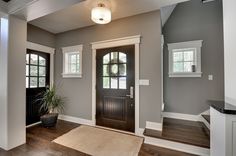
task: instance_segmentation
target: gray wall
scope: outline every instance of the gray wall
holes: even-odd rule
[[[55,35],[49,32],[37,27],[30,24],[27,24],[27,41],[29,41],[35,43],[36,43],[47,46],[52,47],[54,48],[55,46]]]
[[[213,2],[202,4],[200,0],[191,0],[191,1],[178,4],[171,16],[163,28],[163,33],[165,37],[164,58],[164,101],[166,105],[165,111],[198,115],[209,108],[206,101],[209,99],[218,99],[222,100],[224,97],[224,64],[223,41],[223,28],[222,5],[221,0],[217,0]],[[203,40],[202,55],[202,70],[203,74],[201,78],[168,78],[168,51],[166,43],[171,43],[187,41],[191,41],[192,40]],[[214,76],[214,80],[209,82],[208,78],[209,73]]]
[[[114,21],[106,25],[97,25],[67,32],[56,35],[56,49],[57,47],[55,62],[55,75],[56,83],[60,83],[60,89],[63,94],[68,100],[67,107],[65,113],[67,115],[88,119],[92,119],[92,51],[90,43],[92,42],[117,38],[135,35],[142,35],[141,43],[140,62],[140,79],[150,79],[150,86],[141,86],[140,91],[140,126],[145,127],[145,121],[160,122],[161,120],[161,70],[161,40],[160,42],[161,34],[160,12],[158,11],[148,13],[135,16]],[[78,44],[83,44],[83,78],[79,79],[62,79],[61,72],[62,74],[62,56],[61,47],[76,45]]]

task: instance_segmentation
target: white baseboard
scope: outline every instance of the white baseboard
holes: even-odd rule
[[[84,119],[76,117],[74,117],[66,115],[59,115],[58,119],[59,117],[59,119],[67,121],[72,122],[79,124],[87,125],[92,126],[96,125],[95,124],[92,120]]]
[[[207,120],[206,122],[206,119],[201,116],[201,117],[200,121],[204,123],[206,127],[210,130],[210,124],[209,124]]]
[[[160,131],[162,131],[162,125],[163,127],[162,123],[158,123],[154,122],[146,121],[146,128],[149,129]]]
[[[28,128],[41,124],[41,120],[40,122],[34,123],[30,125],[26,126],[26,128]]]
[[[178,119],[184,120],[195,121],[200,121],[200,115],[196,115],[186,114],[179,113],[167,112],[162,112],[162,116],[164,117]]]
[[[178,151],[185,152],[191,154],[193,154],[203,156],[210,156],[210,149],[200,147],[196,146],[190,145],[185,144],[172,141],[165,140],[156,138],[148,137],[145,136],[145,140],[144,143],[149,144],[156,146],[170,149]]]

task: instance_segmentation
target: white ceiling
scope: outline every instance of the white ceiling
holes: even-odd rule
[[[29,22],[32,24],[53,33],[58,33],[67,31],[92,25],[94,25],[94,24],[90,19],[90,12],[92,8],[96,5],[98,0],[86,0],[86,1],[78,3],[74,5],[53,13],[34,20]],[[112,20],[114,20],[143,13],[152,11],[160,9],[162,7],[175,4],[180,2],[187,1],[189,0],[110,0],[109,3],[110,6],[112,11]],[[106,2],[109,0],[101,0]]]

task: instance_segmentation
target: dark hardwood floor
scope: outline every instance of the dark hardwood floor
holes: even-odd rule
[[[13,149],[9,151],[5,151],[0,149],[0,156],[86,156],[87,154],[62,146],[52,142],[52,140],[53,140],[62,135],[79,126],[78,124],[68,122],[64,121],[59,121],[56,128],[44,128],[39,125],[34,127],[28,128],[27,131],[27,143],[23,145]],[[139,156],[192,156],[194,155],[179,152],[154,146],[145,144],[143,144],[140,151]]]
[[[163,139],[188,144],[206,148],[210,148],[210,133],[206,126],[201,122],[197,122],[182,120],[166,118],[164,118],[163,123],[163,130],[161,134],[161,132],[149,129],[145,129],[144,135]]]

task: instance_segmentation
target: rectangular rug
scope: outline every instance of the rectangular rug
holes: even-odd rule
[[[94,127],[87,126],[81,125],[83,126],[78,127],[63,135],[54,140],[53,142],[76,150],[90,155],[97,156],[137,156],[143,142],[143,138],[127,134],[125,134],[117,132]]]

